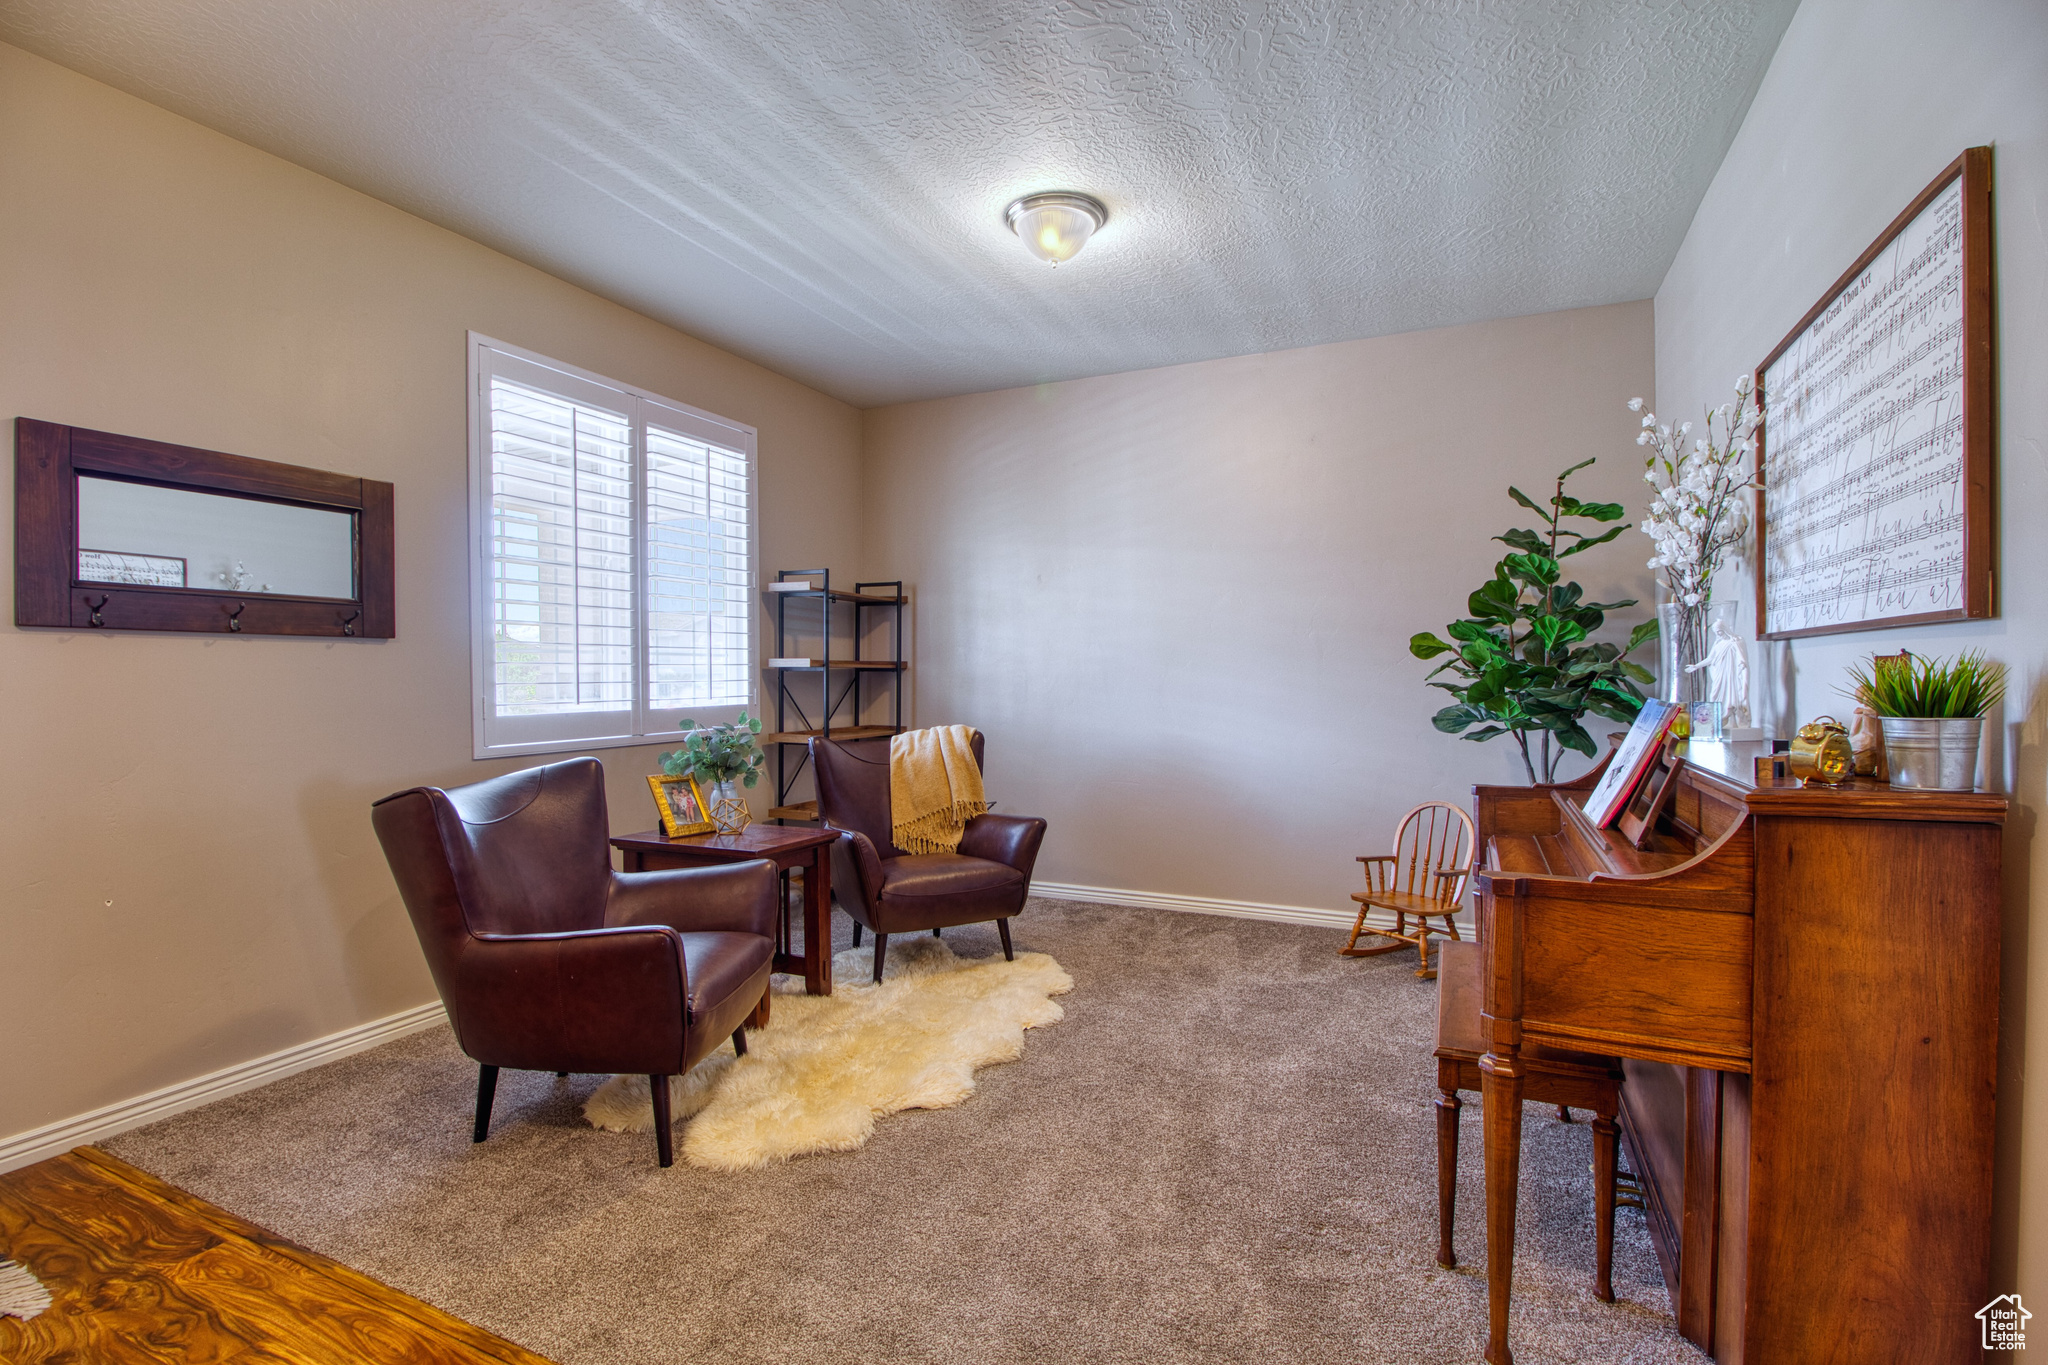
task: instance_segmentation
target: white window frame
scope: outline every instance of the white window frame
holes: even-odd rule
[[[648,422],[744,454],[747,472],[747,575],[750,596],[759,585],[759,476],[756,428],[471,331],[468,335],[469,477],[469,583],[474,759],[485,759],[657,744],[679,740],[684,732],[673,726],[676,708],[649,706],[646,486]],[[492,512],[492,455],[489,384],[494,374],[614,410],[626,407],[633,432],[632,495],[634,697],[629,710],[499,718],[494,712]],[[742,711],[757,711],[761,675],[750,656],[746,703],[692,708],[691,717],[703,725],[730,722]],[[766,618],[756,599],[749,620],[749,654],[757,654]]]

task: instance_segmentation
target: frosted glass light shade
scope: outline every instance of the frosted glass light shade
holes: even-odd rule
[[[1092,197],[1075,193],[1058,192],[1032,195],[1015,201],[1007,209],[1006,218],[1010,227],[1034,256],[1054,266],[1075,256],[1107,218],[1107,209]]]

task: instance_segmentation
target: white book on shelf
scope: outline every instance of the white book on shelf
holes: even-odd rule
[[[775,593],[783,593],[812,591],[816,590],[815,584],[806,580],[792,580],[788,581],[779,581],[769,585],[769,591]]]
[[[810,668],[818,666],[819,661],[808,657],[772,657],[766,662],[769,668],[783,669],[794,668]]]

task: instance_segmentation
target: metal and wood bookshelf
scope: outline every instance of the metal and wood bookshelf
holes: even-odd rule
[[[775,588],[776,649],[773,658],[787,658],[790,635],[789,610],[793,600],[818,603],[819,655],[804,666],[774,667],[776,703],[775,731],[760,736],[760,743],[774,747],[776,763],[776,803],[767,817],[779,821],[817,821],[817,801],[791,801],[791,793],[809,763],[808,743],[812,738],[859,739],[890,736],[903,731],[903,608],[906,600],[902,581],[856,581],[851,591],[833,589],[829,569],[778,570],[775,583],[804,582],[812,586],[792,590]],[[888,724],[861,724],[867,703],[873,699],[864,683],[877,676],[891,681],[892,721]],[[864,641],[873,622],[868,612],[891,609],[889,657],[863,656]],[[851,658],[833,656],[835,607],[852,607]],[[791,687],[793,675],[816,675],[819,679],[815,719]],[[790,748],[801,751],[791,760]]]

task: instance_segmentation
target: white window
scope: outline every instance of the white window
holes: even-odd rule
[[[753,702],[754,429],[471,333],[471,526],[476,758],[673,740],[684,715],[706,724],[729,719]]]

